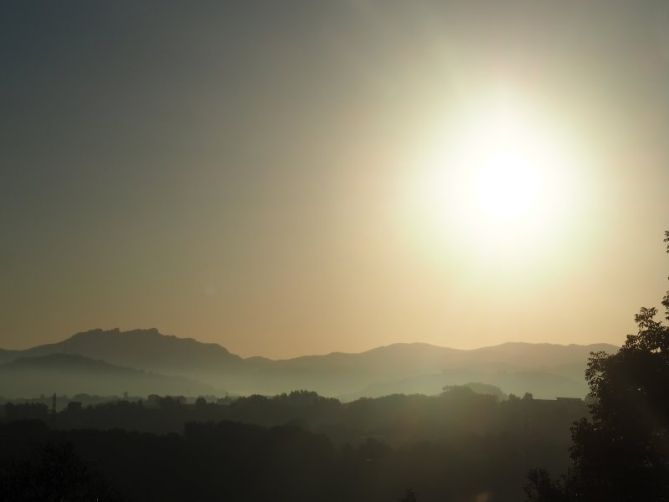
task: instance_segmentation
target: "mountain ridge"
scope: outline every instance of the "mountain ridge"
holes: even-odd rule
[[[584,344],[562,344],[550,342],[534,342],[512,341],[472,348],[457,348],[425,342],[396,342],[359,351],[334,351],[322,353],[273,358],[261,355],[243,356],[232,353],[224,346],[216,342],[205,342],[192,337],[182,337],[162,333],[156,328],[138,328],[124,331],[119,328],[112,328],[107,330],[99,328],[92,329],[78,332],[60,341],[40,344],[24,349],[8,349],[0,348],[0,355],[7,354],[17,354],[49,347],[57,347],[75,340],[85,338],[92,335],[113,336],[127,337],[132,336],[158,335],[157,338],[172,339],[220,349],[234,357],[244,360],[288,361],[305,358],[312,358],[334,356],[361,355],[398,347],[421,347],[458,352],[468,352],[481,351],[511,346],[556,347],[564,348],[575,347],[601,347],[618,350],[619,346],[604,342]]]
[[[165,335],[154,328],[124,331],[96,329],[77,333],[59,342],[37,346],[21,351],[0,352],[0,362],[27,356],[37,356],[58,353],[75,354],[117,365],[159,373],[168,376],[179,376],[241,394],[271,394],[307,388],[329,396],[362,395],[375,389],[392,390],[393,382],[402,382],[402,388],[418,392],[434,392],[442,381],[444,386],[476,381],[502,387],[505,392],[533,392],[539,396],[554,397],[558,394],[582,397],[587,391],[583,376],[588,354],[597,350],[614,351],[617,347],[609,344],[565,345],[546,343],[509,342],[475,349],[457,349],[420,342],[398,343],[377,347],[361,352],[332,352],[328,354],[299,356],[285,359],[272,359],[256,356],[244,358],[232,353],[218,343],[203,343],[194,339]]]

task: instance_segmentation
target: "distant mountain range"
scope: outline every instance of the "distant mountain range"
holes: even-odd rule
[[[114,365],[101,361],[74,354],[55,353],[32,357],[21,357],[0,366],[0,396],[11,397],[29,397],[56,392],[60,394],[74,395],[84,393],[95,395],[119,395],[127,391],[130,395],[167,394],[192,395],[211,393],[213,389],[207,385],[178,376],[166,376]]]
[[[341,353],[276,360],[259,357],[241,358],[218,344],[198,342],[194,339],[163,335],[154,329],[121,332],[117,330],[95,330],[79,333],[63,341],[19,351],[0,350],[0,395],[67,393],[79,392],[119,394],[123,392],[196,395],[205,393],[272,394],[299,389],[313,390],[321,394],[349,399],[399,393],[439,393],[444,386],[478,382],[495,385],[507,393],[523,394],[529,392],[540,398],[583,397],[588,391],[583,377],[589,353],[595,351],[616,352],[617,346],[605,344],[570,345],[511,343],[471,350],[460,350],[419,343],[389,345],[360,353]],[[55,380],[54,373],[64,377]]]

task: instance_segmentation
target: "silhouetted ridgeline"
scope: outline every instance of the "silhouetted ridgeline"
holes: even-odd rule
[[[496,385],[508,393],[533,393],[536,397],[553,398],[560,396],[584,397],[587,391],[583,376],[588,355],[592,351],[614,352],[617,347],[601,344],[587,346],[513,343],[473,350],[459,350],[417,343],[391,345],[356,354],[335,353],[319,356],[307,356],[284,360],[272,360],[260,357],[242,358],[215,344],[202,343],[192,339],[161,335],[156,329],[123,332],[96,330],[77,334],[59,343],[44,345],[21,351],[0,351],[0,395],[13,398],[38,396],[42,394],[120,394],[146,395],[150,393],[196,395],[209,394],[277,394],[306,386],[321,394],[346,400],[400,393],[438,394],[444,386],[480,382]]]
[[[610,346],[564,346],[544,344],[509,344],[466,351],[419,344],[397,344],[357,354],[337,353],[284,360],[239,357],[216,345],[164,335],[153,329],[128,332],[97,330],[76,335],[62,342],[21,351],[0,351],[0,440],[0,492],[9,500],[46,500],[58,493],[58,500],[93,500],[388,501],[397,500],[411,488],[420,501],[462,500],[515,501],[522,499],[527,470],[539,465],[554,473],[564,472],[568,464],[569,427],[588,412],[581,399],[533,399],[527,391],[543,396],[585,396],[583,373],[589,351],[616,349]],[[305,383],[322,394],[304,391],[280,394],[283,390],[303,387]],[[182,395],[191,397],[161,397],[157,394]],[[124,395],[122,399],[99,396]]]
[[[124,500],[257,500],[394,501],[412,487],[420,501],[473,500],[516,501],[522,499],[522,489],[528,469],[539,464],[554,472],[563,472],[568,462],[569,424],[586,414],[585,404],[579,400],[536,400],[528,396],[500,401],[493,396],[474,393],[471,389],[456,387],[439,396],[399,395],[344,403],[309,392],[297,392],[272,398],[252,396],[214,404],[201,399],[189,405],[176,398],[153,398],[144,401],[107,403],[91,406],[72,405],[52,415],[45,404],[6,405],[0,439],[5,447],[0,452],[5,485],[20,481],[10,466],[10,459],[24,461],[22,473],[38,471],[52,454],[41,449],[42,445],[73,444],[67,462],[82,462],[90,471],[81,483],[105,482],[104,489]],[[37,421],[20,421],[21,416],[42,417]]]

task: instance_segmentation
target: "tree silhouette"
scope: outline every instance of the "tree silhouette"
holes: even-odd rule
[[[669,401],[667,392],[669,388],[669,328],[656,319],[657,308],[644,308],[634,317],[639,329],[636,335],[629,335],[624,344],[617,353],[611,355],[601,352],[591,354],[586,372],[586,379],[591,391],[590,419],[582,419],[573,425],[571,454],[572,470],[559,482],[552,482],[544,470],[531,471],[526,491],[529,500],[546,502],[560,500],[612,501],[658,501],[669,500]],[[665,318],[669,319],[669,291],[661,301],[665,308]],[[669,243],[669,232],[665,232],[664,242]]]
[[[72,445],[68,443],[63,444],[47,444],[39,449],[35,458],[12,464],[6,472],[0,472],[0,499],[9,502],[30,502],[34,501],[55,502],[87,502],[91,501],[110,502],[121,500],[107,485],[97,472],[89,468],[76,454]]]
[[[543,469],[532,469],[528,475],[528,483],[525,488],[525,490],[528,500],[532,501],[549,502],[561,502],[569,500],[566,495],[564,486],[561,482],[552,480],[548,472]]]

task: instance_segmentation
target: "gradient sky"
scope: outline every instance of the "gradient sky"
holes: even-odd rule
[[[665,289],[667,269],[661,234],[669,225],[669,10],[668,2],[578,1],[545,2],[329,1],[149,2],[132,1],[2,2],[0,9],[0,348],[21,348],[57,340],[84,329],[156,327],[165,333],[218,342],[238,354],[280,357],[334,351],[356,351],[400,341],[418,341],[463,348],[513,341],[569,343],[622,342],[640,305],[657,305]],[[553,251],[509,261],[474,258],[458,247],[461,235],[423,235],[404,203],[428,141],[461,103],[487,92],[500,82],[559,122],[589,158],[579,173],[585,201],[570,213],[569,230],[557,236]],[[496,249],[482,249],[489,259]]]

